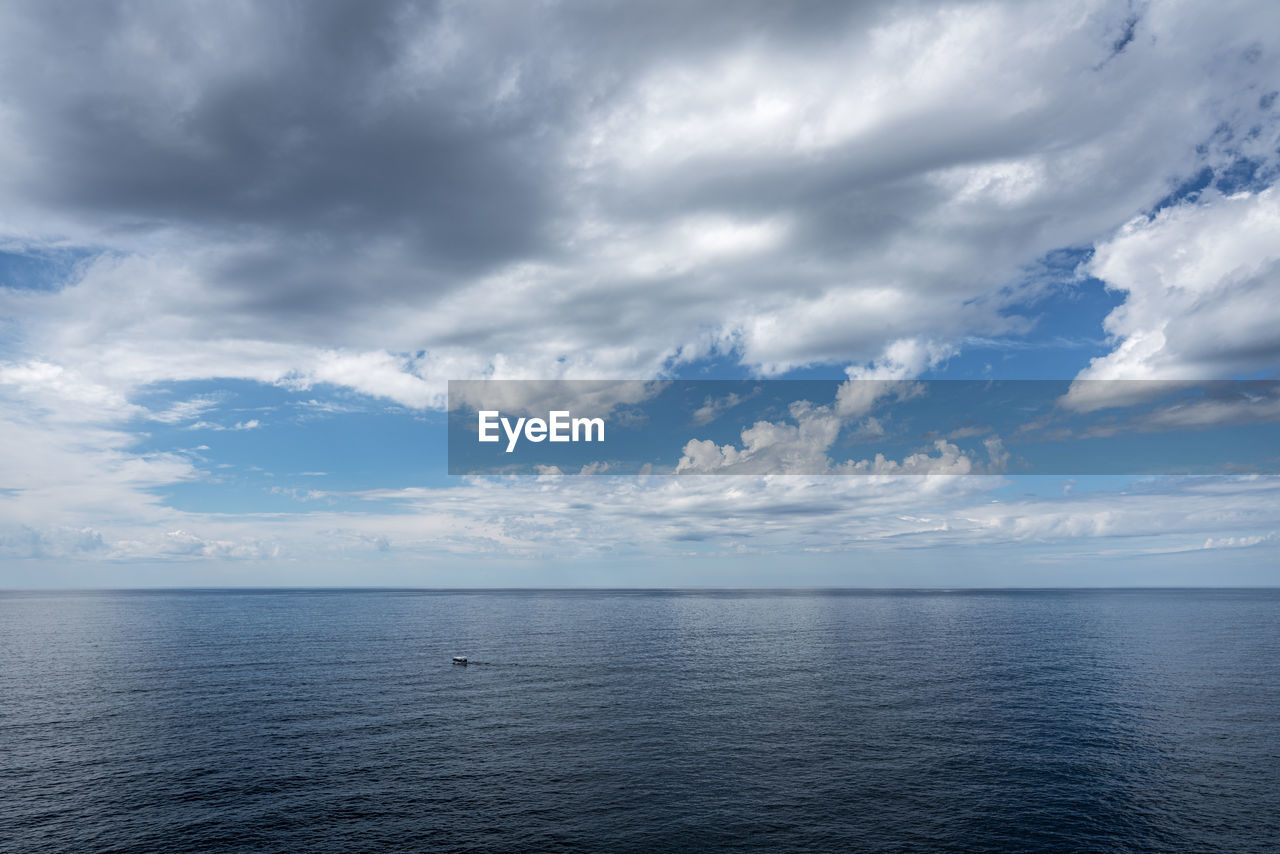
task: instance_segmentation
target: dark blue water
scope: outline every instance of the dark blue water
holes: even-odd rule
[[[190,592],[0,593],[0,848],[7,850],[492,850],[1265,851],[1280,847],[1280,591],[686,593],[622,592]],[[472,657],[468,668],[450,665],[453,653]]]

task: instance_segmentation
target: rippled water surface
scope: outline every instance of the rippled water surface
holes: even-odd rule
[[[1280,591],[809,592],[632,592],[220,591],[0,593],[0,848],[7,850],[802,850],[1219,850],[1280,851]],[[471,657],[467,668],[449,664],[454,653]]]

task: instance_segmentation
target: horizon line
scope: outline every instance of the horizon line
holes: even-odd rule
[[[222,585],[218,586],[184,585],[81,587],[0,587],[0,593],[139,592],[198,592],[221,591],[297,592],[318,591],[345,592],[673,592],[982,592],[1022,591],[1029,592],[1082,591],[1280,590],[1280,584],[1267,585],[1164,585],[996,586],[939,585],[935,586],[796,586],[792,585],[718,586],[695,585],[679,587],[665,586],[496,586],[448,587],[364,585]]]

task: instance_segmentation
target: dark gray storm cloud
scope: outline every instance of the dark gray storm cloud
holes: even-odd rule
[[[38,43],[64,45],[69,54],[53,79],[35,77],[13,94],[25,104],[23,132],[36,143],[41,170],[23,182],[30,197],[45,204],[101,215],[120,227],[186,227],[252,235],[262,228],[293,236],[321,235],[339,250],[390,234],[400,235],[444,266],[494,264],[538,248],[555,205],[553,152],[569,116],[564,91],[532,81],[510,96],[501,91],[505,75],[519,74],[518,58],[502,44],[463,44],[442,68],[415,75],[403,65],[416,44],[430,67],[433,53],[447,51],[440,12],[435,6],[379,3],[264,4],[232,10],[219,3],[195,7],[132,3],[37,7],[30,26]]]
[[[360,242],[396,235],[413,244],[432,267],[473,269],[556,249],[554,225],[573,180],[563,150],[567,136],[648,64],[748,38],[792,39],[830,37],[831,25],[849,17],[849,11],[824,5],[788,10],[770,4],[710,5],[692,10],[679,4],[582,5],[546,10],[522,4],[456,4],[380,2],[268,3],[231,8],[225,4],[119,3],[30,4],[11,11],[29,48],[8,62],[7,97],[21,109],[20,129],[36,151],[40,169],[20,183],[33,201],[101,216],[122,228],[179,226],[248,233],[265,228],[300,237],[320,234],[346,252]],[[18,66],[51,51],[58,57],[54,74],[21,73]]]

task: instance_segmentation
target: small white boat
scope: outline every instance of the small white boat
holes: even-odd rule
[[[457,665],[467,665],[468,661],[467,657],[461,656],[452,656],[452,664]]]

